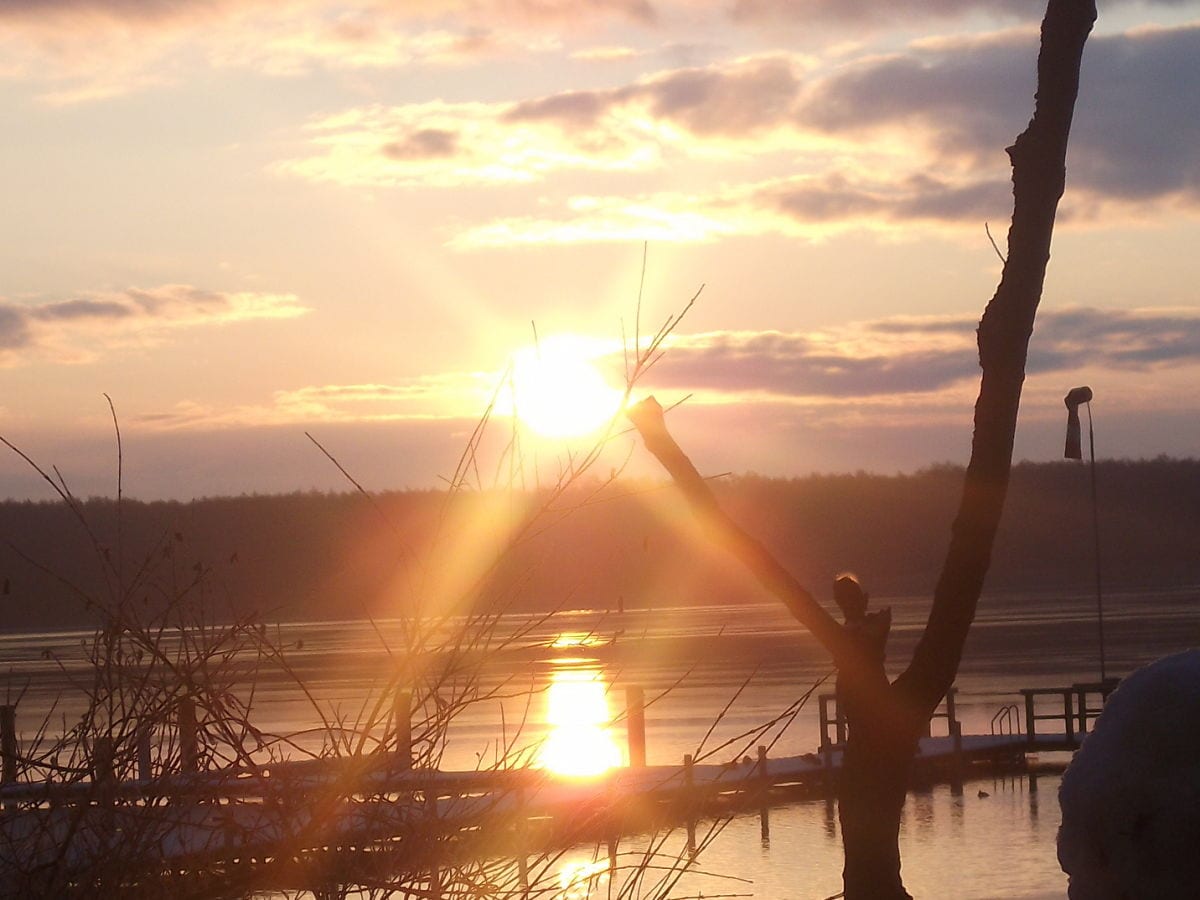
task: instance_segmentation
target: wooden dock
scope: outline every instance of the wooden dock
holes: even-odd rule
[[[799,796],[833,796],[841,767],[845,734],[832,696],[822,696],[820,748],[800,756],[770,757],[762,746],[755,756],[718,763],[686,756],[680,765],[633,765],[590,779],[564,778],[537,768],[449,771],[411,767],[408,754],[372,754],[356,757],[332,757],[119,781],[100,773],[89,782],[10,782],[0,786],[0,872],[44,866],[83,867],[105,857],[119,858],[125,867],[184,872],[213,866],[287,869],[276,881],[305,882],[315,864],[328,876],[332,859],[385,868],[397,859],[435,859],[447,866],[481,856],[517,858],[584,843],[615,842],[623,835],[683,824],[694,847],[697,821],[742,810],[758,809],[765,838],[769,835],[769,805]],[[1077,749],[1112,686],[1077,685],[1022,691],[1023,707],[1013,703],[996,712],[990,734],[962,734],[951,693],[937,717],[945,720],[947,735],[922,737],[913,772],[914,782],[961,781],[978,774],[1024,770],[1030,754]],[[436,867],[430,862],[430,895],[438,896]],[[16,739],[5,734],[4,754],[15,753]],[[644,747],[644,735],[632,730],[631,748]],[[6,712],[0,722],[11,729],[13,716]]]

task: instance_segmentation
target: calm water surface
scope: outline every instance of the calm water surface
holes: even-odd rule
[[[652,764],[678,763],[684,753],[707,755],[709,762],[737,758],[760,743],[770,744],[772,756],[811,752],[818,744],[816,695],[793,716],[764,729],[832,672],[822,652],[778,605],[563,612],[547,617],[507,616],[499,625],[499,636],[518,636],[491,660],[483,681],[509,696],[473,705],[452,727],[443,758],[443,768],[471,768],[492,762],[506,742],[535,756],[556,739],[555,685],[582,682],[606,720],[590,723],[586,743],[612,742],[601,754],[627,761],[621,712],[627,686],[640,685],[646,693],[648,761]],[[943,787],[909,795],[902,830],[905,881],[916,896],[939,898],[1064,897],[1065,880],[1056,863],[1054,840],[1059,821],[1057,776],[969,782],[960,796]],[[1025,687],[1063,686],[1098,679],[1099,651],[1094,595],[985,596],[967,646],[958,681],[958,716],[966,733],[988,733],[993,716]],[[841,856],[835,809],[821,800],[793,802],[772,809],[770,843],[760,840],[758,815],[735,817],[705,851],[698,866],[742,880],[688,874],[673,896],[749,896],[785,900],[829,897],[840,890]],[[288,624],[279,629],[294,667],[324,711],[353,716],[392,675],[395,663],[380,641],[399,646],[398,624],[384,621],[375,628],[360,622]],[[1200,589],[1105,596],[1107,674],[1122,675],[1160,656],[1200,645]],[[24,690],[19,721],[31,728],[56,704],[54,718],[77,716],[83,704],[69,681],[82,670],[81,632],[0,635],[0,693]],[[294,734],[317,724],[309,701],[284,679],[262,678],[251,709],[260,730]],[[924,598],[892,598],[894,624],[888,651],[890,673],[899,673],[918,636],[928,608]],[[564,900],[607,894],[597,878],[592,895],[579,885],[564,892]],[[591,859],[582,851],[567,858],[583,866]],[[622,841],[622,853],[637,850],[636,838]],[[815,690],[832,691],[832,680]]]
[[[1023,777],[969,781],[958,796],[946,785],[909,795],[900,832],[905,885],[915,897],[954,900],[996,900],[1000,898],[1063,900],[1068,883],[1055,858],[1055,837],[1060,820],[1057,799],[1059,775],[1044,775],[1031,779]],[[762,841],[758,813],[733,818],[695,863],[701,873],[683,875],[673,896],[710,898],[736,896],[786,900],[823,900],[840,892],[841,848],[835,806],[822,800],[809,800],[773,807],[770,811],[770,840]],[[606,896],[607,883],[593,883],[591,894],[580,884],[566,895],[572,900]],[[589,851],[580,851],[569,858],[581,871],[593,858]],[[631,839],[628,854],[634,856],[643,848]]]

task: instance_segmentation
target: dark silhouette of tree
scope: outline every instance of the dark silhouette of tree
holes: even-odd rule
[[[665,428],[661,406],[651,397],[629,412],[646,445],[684,491],[693,510],[717,540],[733,552],[828,650],[839,670],[839,687],[847,701],[849,732],[839,792],[839,808],[845,853],[844,884],[846,900],[902,900],[909,897],[901,880],[898,832],[909,772],[920,734],[955,678],[989,564],[1009,482],[1016,422],[1029,342],[1043,286],[1057,204],[1064,190],[1066,146],[1077,92],[1082,49],[1097,14],[1093,0],[1050,0],[1042,26],[1035,111],[1027,128],[1008,149],[1013,171],[1014,211],[1008,237],[1009,252],[996,293],[986,307],[977,332],[982,381],[975,409],[972,449],[956,518],[926,627],[907,669],[890,684],[869,642],[836,621],[760,543],[746,533],[721,509],[705,481]]]

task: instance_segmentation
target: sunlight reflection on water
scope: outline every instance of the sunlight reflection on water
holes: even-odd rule
[[[607,896],[610,877],[610,868],[608,859],[598,860],[586,858],[565,860],[559,871],[559,879],[560,893],[555,895],[556,900],[587,900],[593,896]]]
[[[622,763],[621,752],[610,728],[611,719],[608,702],[608,687],[598,667],[562,668],[553,672],[546,696],[546,723],[550,729],[538,756],[541,765],[558,775],[572,777],[587,777],[599,775]]]

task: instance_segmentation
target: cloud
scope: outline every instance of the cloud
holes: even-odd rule
[[[533,182],[559,171],[639,171],[658,168],[667,156],[744,154],[795,141],[795,129],[790,121],[800,93],[801,73],[806,64],[800,57],[771,54],[700,68],[669,70],[614,89],[565,91],[521,101],[500,103],[448,103],[439,101],[390,107],[363,107],[320,119],[308,125],[315,154],[278,163],[275,170],[312,179],[358,185],[409,187],[450,187],[473,183]]]
[[[1193,88],[1200,78],[1200,24],[1178,29],[1148,29],[1118,38],[1100,39],[1086,63],[1083,89],[1089,92],[1076,121],[1073,137],[1077,148],[1072,154],[1072,178],[1099,191],[1128,200],[1147,200],[1170,195],[1184,195],[1190,204],[1200,203],[1200,93]]]
[[[1153,310],[1103,311],[1086,307],[1052,313],[1040,319],[1037,337],[1031,356],[1031,371],[1054,371],[1086,364],[1132,371],[1145,371],[1164,365],[1189,365],[1200,361],[1200,313],[1195,310]]]
[[[6,0],[0,7],[0,19],[12,22],[51,21],[72,21],[84,27],[107,22],[119,22],[150,27],[179,19],[191,20],[229,12],[240,4],[225,0],[201,0],[197,3],[190,0]]]
[[[227,29],[227,33],[204,42],[208,63],[216,67],[245,69],[278,77],[298,76],[319,70],[351,71],[462,66],[505,55],[545,53],[558,48],[558,40],[551,35],[530,36],[502,27],[477,27],[464,22],[430,24],[366,10],[344,13],[331,17],[316,11],[298,17],[276,18]]]
[[[630,86],[607,90],[566,92],[515,104],[504,113],[504,120],[554,122],[565,127],[597,126],[607,117],[623,111],[653,119],[659,126],[667,125],[700,137],[743,137],[767,129],[774,129],[787,119],[800,90],[799,59],[781,55],[770,55],[738,60],[719,67],[687,68],[660,73]]]
[[[399,140],[387,143],[381,149],[384,155],[394,160],[441,158],[454,156],[458,149],[458,135],[451,131],[434,128],[424,128],[412,131],[402,136]]]
[[[677,337],[671,341],[666,355],[653,372],[652,384],[697,394],[701,402],[722,402],[721,394],[743,401],[753,398],[763,401],[788,399],[857,398],[935,391],[955,383],[978,369],[970,329],[947,340],[945,334],[932,341],[917,331],[902,335],[872,336],[869,327],[857,326],[838,332],[808,334],[776,332],[719,332]]]
[[[413,421],[478,418],[492,397],[500,377],[496,372],[452,372],[416,377],[389,384],[374,383],[313,385],[276,391],[268,403],[223,407],[216,407],[193,401],[184,401],[167,410],[141,414],[132,418],[134,424],[156,431],[201,430],[322,423],[353,423]]]
[[[387,69],[464,63],[485,56],[523,56],[552,49],[581,60],[627,59],[645,52],[605,43],[615,26],[631,25],[652,30],[667,22],[683,39],[677,48],[696,47],[714,33],[726,35],[739,25],[774,28],[778,22],[794,22],[806,32],[853,32],[872,22],[926,31],[940,21],[989,13],[1003,21],[1037,22],[1044,4],[1030,0],[927,0],[886,3],[851,0],[739,0],[731,4],[700,0],[590,0],[586,3],[555,0],[347,0],[17,0],[0,4],[0,50],[7,63],[1,73],[45,84],[44,98],[57,102],[80,102],[184,80],[187,65],[237,66],[281,77],[323,70]],[[719,107],[709,124],[756,113],[754,104]],[[1148,0],[1153,7],[1185,8],[1185,0]],[[680,82],[673,86],[685,91],[704,87]]]
[[[940,223],[979,222],[1006,216],[1011,210],[1011,187],[1008,181],[964,179],[951,180],[922,174],[907,175],[890,182],[882,178],[848,177],[838,172],[821,177],[799,177],[768,182],[742,191],[749,209],[778,213],[797,224],[845,223],[866,226],[915,222]]]
[[[970,223],[1006,218],[1010,210],[1009,166],[1003,151],[1027,123],[1035,85],[1036,33],[1026,28],[978,36],[923,40],[896,54],[859,58],[820,72],[806,56],[775,53],[656,73],[625,85],[601,89],[570,90],[509,103],[435,103],[356,109],[311,125],[313,154],[279,164],[278,170],[314,179],[375,186],[432,187],[544,181],[557,172],[644,172],[684,163],[722,167],[700,195],[636,195],[598,200],[577,197],[566,214],[512,217],[472,228],[454,240],[460,246],[655,238],[707,240],[725,233],[795,232],[797,224]],[[1097,37],[1089,44],[1069,161],[1069,189],[1061,216],[1063,222],[1110,222],[1200,207],[1200,91],[1200,24]],[[740,172],[781,170],[803,174],[729,186]]]
[[[185,67],[196,63],[215,68],[240,67],[274,76],[293,76],[318,69],[353,70],[460,64],[487,56],[526,55],[559,47],[561,28],[595,22],[624,21],[650,27],[658,15],[646,0],[599,0],[585,4],[547,0],[435,0],[425,3],[378,0],[195,0],[20,0],[0,3],[0,54],[5,60],[0,77],[22,79],[42,86],[41,99],[58,104],[92,101],[184,80]]]
[[[895,54],[852,60],[812,85],[795,112],[806,127],[829,134],[856,137],[891,129],[911,146],[914,140],[936,151],[944,160],[976,163],[985,155],[999,160],[1002,148],[1010,143],[1029,118],[1036,79],[1036,31],[1018,30],[967,39],[922,43]]]
[[[676,337],[650,377],[653,386],[695,393],[699,402],[765,402],[900,398],[915,394],[934,394],[978,378],[974,315],[946,317],[897,317],[808,334],[777,332],[718,332]],[[1093,369],[1149,373],[1168,367],[1200,365],[1200,312],[1193,310],[1111,310],[1076,308],[1042,311],[1032,343],[1027,370],[1038,375]]]
[[[647,140],[646,126],[633,120],[568,130],[534,116],[507,118],[507,105],[433,102],[395,107],[374,106],[351,110],[312,123],[308,128],[316,154],[275,164],[274,171],[311,180],[372,187],[452,187],[477,183],[527,183],[559,170],[617,171],[646,168],[656,162],[658,148]]]
[[[999,159],[999,148],[1006,146],[1025,124],[1034,87],[1034,44],[1032,34],[1010,32],[986,37],[922,43],[901,54],[855,62],[812,86],[798,113],[806,124],[832,135],[863,136],[889,130],[928,146],[941,167],[981,169]],[[1200,203],[1200,93],[1192,88],[1200,77],[1200,24],[1172,28],[1146,28],[1128,33],[1093,37],[1086,48],[1068,164],[1069,193],[1083,190],[1092,203],[1177,199],[1193,207]]]
[[[731,12],[734,21],[775,23],[786,22],[809,26],[833,23],[848,26],[867,24],[891,24],[924,23],[933,20],[945,20],[979,14],[1008,18],[1038,19],[1044,14],[1045,0],[892,0],[882,3],[871,0],[735,0]],[[1113,7],[1135,3],[1169,8],[1186,6],[1190,0],[1115,0],[1108,5]]]
[[[460,250],[526,245],[653,241],[696,244],[728,237],[774,234],[816,241],[850,229],[905,233],[914,225],[957,231],[962,224],[1004,220],[1011,212],[1011,187],[1006,180],[945,180],[922,175],[905,176],[890,182],[881,177],[834,173],[822,176],[801,176],[740,185],[708,194],[659,193],[634,197],[576,196],[556,212],[539,216],[518,216],[499,219],[461,230],[449,243]]]
[[[89,294],[78,298],[39,303],[19,303],[0,299],[0,364],[10,366],[42,358],[60,362],[86,362],[95,359],[102,350],[132,344],[154,343],[168,331],[202,325],[224,324],[253,320],[295,318],[310,311],[292,294],[237,293],[208,291],[186,285],[166,285],[155,288]]]
[[[643,0],[591,0],[587,3],[581,3],[576,0],[489,0],[468,3],[459,1],[445,4],[460,9],[474,9],[489,16],[514,17],[527,21],[554,23],[573,22],[596,17],[621,19],[650,24],[658,19],[658,4]]]

